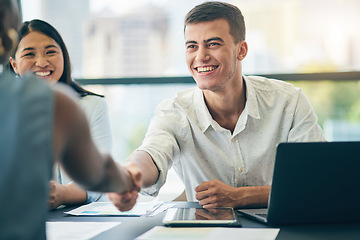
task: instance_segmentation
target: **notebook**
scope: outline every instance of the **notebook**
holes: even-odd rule
[[[253,218],[271,225],[298,224],[299,223],[321,223],[338,222],[359,221],[360,211],[360,142],[313,142],[311,143],[282,143],[278,145],[277,149],[272,183],[268,207],[267,209],[249,209],[237,210],[242,214]]]

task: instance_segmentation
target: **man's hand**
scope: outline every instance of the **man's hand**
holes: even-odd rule
[[[198,203],[205,208],[228,207],[235,207],[237,198],[238,198],[236,188],[222,182],[216,179],[210,181],[204,182],[195,188],[196,194],[196,199],[200,202]]]
[[[48,205],[51,210],[55,209],[63,203],[63,201],[62,197],[64,194],[63,195],[64,186],[59,183],[55,181],[51,180],[49,183],[50,190],[49,191],[49,200]]]
[[[124,165],[124,167],[129,173],[131,177],[133,184],[134,191],[135,190],[139,192],[143,184],[142,174],[140,170],[136,164],[134,163],[128,163]]]
[[[138,190],[139,192],[142,186],[142,175],[140,169],[136,166],[138,165],[131,163],[129,163],[123,166],[128,171],[132,181],[133,185],[131,190],[123,193],[107,193],[107,195],[110,201],[121,211],[126,211],[131,210],[136,203],[136,202],[138,195]]]
[[[239,187],[233,187],[218,180],[214,179],[206,182],[201,183],[200,185],[195,188],[196,194],[196,198],[199,202],[204,208],[227,207],[237,208],[252,207],[266,207],[270,191],[270,186],[261,186]]]
[[[109,199],[114,205],[116,207],[121,211],[127,211],[131,210],[136,203],[136,201],[138,196],[138,192],[134,190],[130,192],[121,193],[123,194],[117,193],[107,193],[107,195]]]

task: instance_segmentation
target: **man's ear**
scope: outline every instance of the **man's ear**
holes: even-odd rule
[[[237,59],[241,61],[246,57],[248,50],[248,46],[246,41],[239,41],[241,42],[237,43]]]

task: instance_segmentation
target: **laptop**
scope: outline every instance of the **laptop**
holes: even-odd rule
[[[282,143],[278,145],[277,149],[271,190],[267,209],[239,209],[238,212],[244,215],[271,225],[299,224],[300,223],[319,223],[340,222],[359,221],[360,211],[360,142],[309,142],[307,143]]]

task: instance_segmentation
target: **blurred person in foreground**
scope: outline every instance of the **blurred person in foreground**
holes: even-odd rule
[[[178,93],[175,98],[166,100],[158,105],[142,144],[128,159],[127,164],[139,169],[142,174],[144,186],[143,192],[152,195],[157,195],[159,190],[165,182],[169,167],[173,167],[184,184],[188,201],[197,201],[205,208],[223,207],[246,208],[267,207],[277,145],[282,142],[326,141],[317,122],[317,117],[309,101],[301,90],[286,82],[257,76],[245,76],[242,72],[242,63],[248,52],[248,45],[245,39],[245,24],[243,15],[236,6],[224,2],[210,1],[196,6],[186,14],[184,25],[185,55],[188,68],[198,86]],[[107,196],[120,208],[123,195],[112,193]]]
[[[122,193],[126,195],[121,210],[128,210],[132,208],[138,195],[137,191],[141,185],[141,172],[131,172],[117,165],[110,156],[99,152],[91,138],[88,124],[85,115],[66,86],[53,87],[29,74],[23,78],[17,78],[2,71],[0,75],[0,167],[0,203],[2,210],[0,217],[0,239],[46,239],[45,226],[47,211],[47,204],[49,187],[48,183],[51,178],[53,162],[59,162],[72,178],[85,189],[93,191],[112,192]],[[21,21],[20,4],[17,0],[0,0],[0,62],[2,66],[8,59],[10,53],[16,44],[18,27]]]

